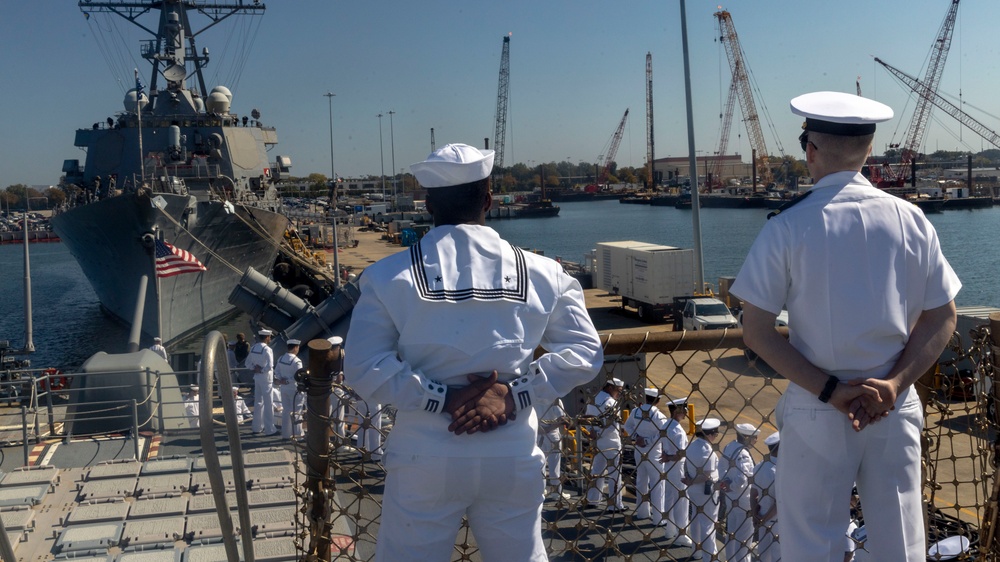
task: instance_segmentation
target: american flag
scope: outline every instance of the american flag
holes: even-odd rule
[[[156,273],[157,277],[168,277],[187,273],[191,273],[208,270],[197,258],[187,251],[180,249],[160,240],[156,240],[155,247],[156,254],[155,259]]]

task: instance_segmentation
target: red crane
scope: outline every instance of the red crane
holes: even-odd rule
[[[601,166],[596,183],[586,187],[586,191],[596,191],[602,186],[606,185],[610,176],[611,168],[619,146],[623,136],[625,126],[629,112],[627,108],[616,130],[609,141],[608,149],[603,156],[598,157]]]

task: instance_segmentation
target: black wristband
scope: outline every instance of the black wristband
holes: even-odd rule
[[[835,375],[830,375],[823,389],[818,397],[819,401],[826,403],[829,401],[836,387],[839,383],[839,379]]]

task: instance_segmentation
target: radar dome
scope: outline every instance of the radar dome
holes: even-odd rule
[[[225,95],[228,100],[231,104],[233,96],[230,90],[226,87],[221,85],[213,88],[211,93],[215,93],[217,92]]]
[[[229,113],[230,105],[230,99],[224,94],[214,90],[208,97],[207,106],[208,111],[212,113],[224,115]]]
[[[136,89],[130,89],[125,95],[123,102],[125,110],[129,112],[136,112],[137,98],[137,93]],[[144,92],[138,100],[138,109],[141,110],[148,104],[148,99]]]

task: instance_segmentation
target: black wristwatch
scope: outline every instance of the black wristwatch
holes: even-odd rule
[[[833,375],[829,375],[825,385],[818,397],[819,401],[824,403],[828,403],[836,387],[839,383],[839,379]]]

